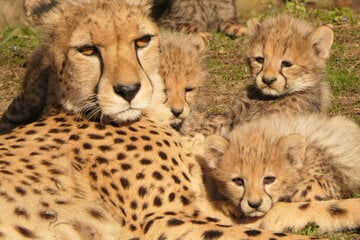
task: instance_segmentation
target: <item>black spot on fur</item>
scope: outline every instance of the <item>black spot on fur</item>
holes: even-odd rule
[[[176,194],[175,196],[175,193],[170,193],[168,197],[169,202],[172,202],[175,198]]]
[[[137,173],[136,178],[138,180],[144,179],[145,177],[144,173]]]
[[[117,156],[117,160],[120,160],[118,161],[124,160],[127,156],[123,153],[119,153]]]
[[[138,205],[136,201],[132,201],[130,204],[131,209],[136,210]]]
[[[91,149],[92,149],[92,145],[89,143],[84,143],[83,146],[83,148],[88,150]]]
[[[129,170],[133,167],[129,164],[124,163],[122,164],[121,165],[121,169],[125,171]]]
[[[310,204],[309,202],[307,203],[306,203],[299,205],[299,209],[304,210],[308,208]]]
[[[207,224],[207,222],[199,220],[191,220],[191,223],[200,225]]]
[[[173,218],[167,221],[167,226],[171,227],[172,226],[177,226],[181,225],[185,223],[183,220]]]
[[[140,160],[141,165],[148,165],[152,164],[152,161],[148,159],[144,159],[146,158]]]
[[[132,144],[128,144],[127,146],[126,144],[126,150],[128,151],[132,151],[137,149],[137,147],[136,146]]]
[[[146,141],[150,141],[152,139],[150,137],[146,136],[142,135],[144,136],[141,136],[142,139]]]
[[[146,234],[154,222],[153,220],[149,220],[151,221],[147,222],[144,228],[144,233]]]
[[[185,196],[181,196],[181,201],[183,204],[184,205],[189,205],[190,204],[190,200],[186,197]]]
[[[219,239],[223,234],[223,232],[218,230],[207,230],[209,231],[205,231],[202,235],[203,239],[206,240],[210,240]]]
[[[176,184],[180,184],[181,182],[179,178],[175,175],[172,175],[172,178]]]
[[[20,226],[15,226],[15,230],[16,230],[23,236],[29,238],[36,238],[36,235],[30,230],[24,227]]]
[[[124,189],[128,189],[130,187],[130,183],[126,178],[122,178],[121,176],[120,181],[121,184]]]
[[[328,213],[329,211],[330,215],[334,216],[338,216],[343,215],[347,213],[347,210],[339,207],[335,204],[333,204],[328,208]]]
[[[251,237],[258,236],[261,234],[261,231],[257,230],[248,230],[244,232],[247,236]]]
[[[91,139],[96,140],[100,140],[104,139],[104,136],[96,134],[88,134],[88,137]]]
[[[39,215],[42,219],[49,220],[55,220],[57,218],[57,214],[54,212],[43,210],[45,211],[41,211],[40,210]]]
[[[27,220],[29,217],[29,216],[25,209],[21,208],[16,208],[14,211],[14,212],[16,215],[25,217]]]
[[[111,151],[113,149],[109,146],[103,145],[98,146],[98,148],[103,152]]]
[[[150,145],[146,145],[143,147],[144,151],[152,151],[153,147]]]
[[[288,235],[284,233],[283,233],[274,233],[274,235],[280,237],[284,237]]]
[[[167,160],[167,154],[161,151],[158,153],[161,159],[163,160]]]
[[[97,219],[101,219],[104,218],[103,214],[100,212],[94,209],[89,209],[88,211],[91,216]]]
[[[154,179],[158,180],[162,180],[163,178],[163,176],[161,175],[162,174],[157,171],[154,171],[152,176],[153,176]]]
[[[124,131],[122,130],[118,130],[115,132],[119,135],[125,136],[128,134]]]
[[[98,162],[100,164],[107,164],[109,162],[106,158],[98,156],[97,158],[96,156],[96,162]]]
[[[124,139],[120,138],[115,138],[114,141],[115,144],[121,144],[125,142]]]
[[[153,204],[154,206],[158,207],[162,206],[162,201],[160,197],[156,196],[154,199]]]
[[[15,192],[22,196],[26,195],[26,191],[22,188],[17,186],[16,188],[15,186]]]
[[[154,130],[150,130],[150,132],[149,130],[150,134],[156,135],[160,135],[158,134],[160,133]]]

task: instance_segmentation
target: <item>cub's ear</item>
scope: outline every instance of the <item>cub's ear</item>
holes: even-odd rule
[[[333,42],[334,35],[332,29],[326,26],[321,26],[311,33],[310,39],[313,49],[315,52],[315,54],[324,59],[328,59],[330,54],[329,54],[331,46],[332,46]]]
[[[151,16],[152,11],[153,1],[151,0],[125,0],[126,3],[132,6],[139,7],[143,11],[146,16]]]
[[[214,168],[218,165],[222,158],[229,145],[229,141],[226,139],[218,135],[211,135],[205,139],[204,146],[204,154],[210,168]]]
[[[298,134],[290,134],[286,136],[279,139],[278,144],[278,148],[280,152],[281,156],[288,160],[290,164],[296,168],[301,168],[303,164],[303,162],[305,158],[306,146],[306,142],[304,137]]]
[[[206,50],[206,46],[205,39],[198,34],[189,34],[190,42],[199,53],[205,52]]]
[[[55,0],[25,0],[24,3],[24,7],[25,15],[32,21],[34,25],[39,25],[48,24],[57,20],[61,18],[61,10],[60,12],[58,8],[59,8],[60,2]],[[58,11],[53,11],[56,10]]]
[[[260,28],[260,24],[261,25],[257,18],[253,18],[247,21],[248,35],[249,36],[251,37],[257,34]]]

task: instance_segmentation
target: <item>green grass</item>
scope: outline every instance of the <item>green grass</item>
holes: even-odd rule
[[[0,34],[0,65],[4,65],[7,64],[20,66],[26,62],[31,51],[38,46],[39,42],[40,34],[31,26],[28,25],[24,27],[13,27],[7,26]]]

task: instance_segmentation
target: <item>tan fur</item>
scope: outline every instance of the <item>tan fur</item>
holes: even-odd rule
[[[285,15],[280,16],[271,17],[260,23],[255,19],[249,20],[248,25],[250,38],[250,42],[248,54],[248,59],[254,84],[248,87],[247,91],[240,94],[231,108],[228,115],[230,130],[235,126],[251,120],[257,119],[270,113],[278,112],[282,114],[292,115],[313,112],[320,112],[325,110],[329,103],[329,88],[324,78],[326,63],[333,40],[333,33],[331,29],[325,26],[314,28],[306,21]]]
[[[171,113],[170,124],[175,130],[180,130],[183,122],[190,114],[192,105],[195,101],[195,97],[203,83],[207,74],[204,69],[205,44],[202,38],[196,35],[186,35],[177,33],[163,32],[162,35],[160,61],[160,74],[165,83],[166,95],[167,99],[165,103]]]
[[[228,141],[222,137],[214,135],[206,140],[205,154],[210,164],[209,170],[214,178],[216,189],[212,199],[222,199],[224,204],[219,205],[226,214],[241,218],[266,216],[276,202],[288,201],[301,202],[350,198],[352,194],[360,191],[360,133],[360,128],[353,122],[343,117],[335,117],[331,118],[320,115],[299,116],[292,118],[275,114],[256,121],[239,126],[230,133]],[[334,231],[346,228],[345,223],[349,223],[349,228],[358,227],[360,218],[352,218],[353,214],[360,216],[360,209],[343,209],[323,211],[318,210],[322,215],[317,217],[316,224],[320,226],[320,231]],[[297,218],[293,220],[294,226],[298,226]],[[308,212],[307,208],[304,204],[303,209]],[[332,220],[323,220],[330,216]],[[331,228],[326,224],[332,222]],[[305,222],[301,220],[300,226]]]

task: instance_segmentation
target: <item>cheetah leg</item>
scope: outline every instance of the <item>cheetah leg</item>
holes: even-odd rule
[[[324,232],[339,231],[349,229],[360,228],[360,199],[344,199],[342,200],[318,201],[306,202],[276,203],[270,211],[261,219],[254,223],[246,224],[247,227],[266,229],[272,231],[286,231],[290,229],[297,230],[303,229],[308,223],[315,223],[319,228],[320,233]]]
[[[175,214],[172,216],[154,216],[144,224],[144,231],[147,236],[152,236],[153,239],[181,239],[185,240],[202,239],[293,239],[311,239],[307,236],[281,233],[270,232],[266,230],[260,230],[247,228],[241,225],[230,225],[222,224],[220,220],[208,217],[200,218],[198,215],[196,218],[189,215],[183,215]]]

